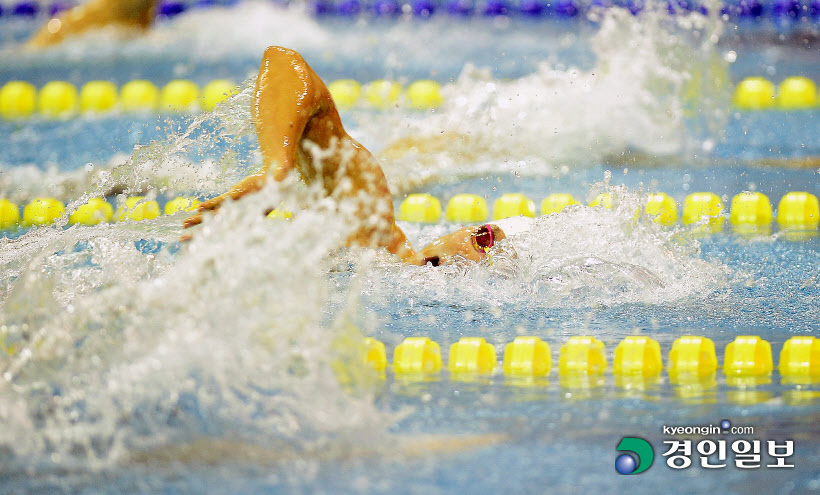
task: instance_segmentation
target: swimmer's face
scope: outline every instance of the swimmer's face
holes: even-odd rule
[[[484,225],[476,227],[467,227],[441,237],[425,247],[419,252],[423,264],[430,263],[434,266],[451,263],[457,259],[463,258],[473,261],[479,261],[485,257],[488,250],[497,242],[505,238],[503,231],[495,225]]]

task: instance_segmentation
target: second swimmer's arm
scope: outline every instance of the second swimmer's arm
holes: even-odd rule
[[[111,24],[118,24],[146,29],[152,21],[156,0],[90,0],[84,4],[73,8],[62,15],[53,19],[28,41],[29,46],[41,48],[61,42],[67,37]]]

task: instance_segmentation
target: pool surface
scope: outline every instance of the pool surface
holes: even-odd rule
[[[820,196],[818,108],[745,110],[732,105],[733,90],[746,77],[763,77],[776,84],[791,75],[820,81],[817,23],[813,17],[723,18],[686,12],[671,16],[665,3],[633,15],[627,8],[582,9],[578,16],[413,14],[392,17],[336,15],[340,2],[323,7],[248,1],[166,15],[145,35],[98,32],[39,53],[18,46],[44,19],[0,15],[0,85],[23,80],[40,90],[50,81],[111,81],[118,87],[143,79],[160,89],[173,80],[188,80],[201,87],[224,78],[236,85],[236,94],[209,111],[125,110],[121,105],[106,112],[0,119],[0,196],[23,208],[37,198],[54,198],[65,204],[67,215],[46,226],[7,228],[0,242],[0,493],[622,493],[717,492],[814,493],[820,491],[820,377],[790,378],[777,366],[797,337],[820,337],[820,242],[815,225],[797,228],[776,221],[781,198],[794,191]],[[164,207],[176,196],[209,199],[261,164],[249,111],[254,77],[264,48],[273,44],[296,48],[327,82],[393,80],[404,86],[429,78],[441,84],[442,106],[412,109],[406,97],[379,109],[365,96],[341,112],[349,133],[380,157],[399,211],[409,194],[430,194],[445,208],[455,194],[476,194],[492,209],[502,194],[523,193],[536,207],[552,193],[570,193],[580,204],[537,219],[530,232],[493,250],[491,262],[434,267],[403,266],[382,252],[337,248],[350,222],[315,189],[290,180],[225,206],[179,243],[186,212],[88,226],[68,224],[68,216],[91,197],[103,197],[113,211],[137,195]],[[717,219],[661,226],[644,210],[649,192],[672,197],[680,218],[691,193],[712,192],[724,207]],[[524,335],[548,343],[551,368],[547,376],[520,378],[505,369],[505,348]],[[672,374],[674,342],[685,335],[714,342],[715,371],[682,378]],[[765,194],[776,217],[752,230],[731,222],[729,212],[734,197],[746,190]],[[397,360],[409,338],[426,338],[438,344],[440,364],[423,373],[403,372]],[[485,373],[458,372],[457,356],[469,364],[471,350],[450,345],[477,336],[496,354]],[[416,247],[462,225],[442,218],[432,223],[398,222]],[[636,475],[618,474],[615,459],[649,444],[652,467]],[[630,374],[628,364],[624,342],[646,343],[642,365]],[[385,370],[373,369],[380,355],[362,343],[367,336],[384,345]],[[288,221],[260,216],[269,207],[295,213]],[[607,193],[612,207],[586,205]],[[573,348],[585,359],[569,362]]]

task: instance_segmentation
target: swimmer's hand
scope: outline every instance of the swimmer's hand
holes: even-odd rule
[[[183,228],[187,229],[200,224],[202,221],[202,213],[198,213],[188,218],[183,221]],[[186,236],[189,237],[191,236]]]
[[[202,203],[197,208],[199,212],[213,211],[219,208],[226,199],[230,199],[237,200],[246,195],[257,191],[264,187],[268,177],[267,173],[261,172],[249,176],[238,183],[226,193],[213,198]],[[198,213],[186,219],[183,223],[183,228],[189,228],[202,223],[202,213]]]

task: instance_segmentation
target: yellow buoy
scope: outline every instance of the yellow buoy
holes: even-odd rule
[[[442,213],[442,209],[439,200],[430,194],[425,194],[418,193],[409,195],[402,202],[399,209],[399,220],[403,221],[425,223],[435,223],[440,220]]]
[[[720,198],[713,193],[707,192],[697,192],[688,195],[684,201],[682,222],[686,225],[691,225],[703,221],[705,222],[705,229],[713,231],[719,231],[722,227],[724,219],[723,214],[724,207]]]
[[[38,99],[38,106],[41,113],[48,117],[58,117],[67,115],[75,112],[77,108],[78,94],[76,87],[70,83],[63,81],[50,81],[40,91]]]
[[[743,226],[766,226],[771,223],[773,217],[771,204],[769,199],[766,195],[759,192],[743,192],[736,195],[732,198],[730,209],[730,222],[734,227]]]
[[[167,202],[164,207],[164,214],[169,215],[179,212],[187,212],[194,211],[202,202],[194,198],[185,197],[179,196]]]
[[[148,200],[144,197],[140,196],[136,196],[127,198],[124,207],[117,210],[115,217],[117,221],[131,220],[138,221],[154,219],[160,215],[160,209],[158,203],[153,200]]]
[[[589,204],[590,207],[594,207],[601,206],[606,209],[611,209],[613,206],[613,198],[611,193],[606,192],[600,194],[593,199]]]
[[[604,349],[605,349],[604,343],[595,337],[589,336],[573,336],[559,349],[559,374],[603,375],[608,366]]]
[[[443,98],[441,94],[441,86],[438,82],[431,80],[418,80],[409,85],[406,91],[406,96],[411,107],[416,109],[423,110],[435,109],[441,106],[443,102]]]
[[[513,342],[506,345],[504,353],[503,362],[504,374],[508,376],[531,377],[540,377],[548,375],[550,371],[552,363],[551,358],[551,350],[549,344],[534,336],[518,336]]]
[[[293,213],[287,210],[279,208],[275,208],[267,214],[267,218],[283,220],[289,220],[293,217]]]
[[[783,346],[780,356],[779,363],[779,369],[781,376],[794,380],[796,378],[802,378],[804,382],[815,382],[820,381],[820,340],[813,336],[795,336],[786,341]]]
[[[135,80],[129,82],[122,86],[120,93],[120,100],[123,109],[127,111],[148,111],[156,109],[159,101],[159,91],[157,87],[149,81],[143,80]]]
[[[613,373],[625,375],[638,375],[648,377],[656,376],[663,370],[662,361],[659,343],[653,339],[643,336],[636,336],[634,337],[627,337],[620,342],[616,347],[613,360]]]
[[[472,223],[479,222],[486,220],[488,214],[486,202],[482,197],[472,194],[457,194],[450,199],[447,205],[445,215],[448,222]]]
[[[365,98],[368,104],[373,107],[379,109],[386,109],[393,106],[397,103],[402,91],[402,87],[398,82],[383,80],[377,80],[368,84],[365,88]]]
[[[451,345],[449,354],[448,369],[453,374],[463,373],[488,374],[492,373],[496,366],[496,352],[494,346],[486,342],[484,338],[480,337],[462,337],[459,341]]]
[[[160,94],[160,107],[164,110],[168,109],[179,112],[188,111],[195,109],[199,93],[199,88],[195,83],[189,80],[172,80],[163,88]]]
[[[35,110],[37,95],[37,90],[33,85],[27,82],[19,81],[10,81],[4,85],[0,91],[0,116],[6,119],[14,119],[31,116]]]
[[[393,364],[394,372],[398,374],[405,373],[438,373],[441,369],[442,363],[439,344],[426,337],[408,337],[399,345],[394,350]]]
[[[368,365],[372,366],[375,371],[384,371],[387,366],[387,358],[384,344],[376,339],[369,337],[364,338],[365,356],[365,361]]]
[[[209,82],[202,90],[202,106],[204,110],[211,111],[217,104],[226,100],[231,96],[237,93],[238,87],[230,81],[222,79]]]
[[[778,204],[777,215],[777,221],[782,229],[809,230],[813,230],[817,229],[820,222],[820,209],[818,203],[818,198],[813,194],[806,192],[792,191],[783,196]]]
[[[677,205],[674,199],[664,193],[650,193],[647,198],[645,209],[646,214],[652,218],[656,222],[665,226],[672,226],[678,219]]]
[[[724,352],[724,373],[728,376],[744,377],[765,376],[771,373],[773,369],[773,361],[770,343],[757,336],[737,336],[734,341],[727,345]]]
[[[37,198],[25,206],[23,214],[23,226],[39,226],[51,224],[65,214],[65,208],[63,203],[54,198]]]
[[[517,216],[535,217],[535,206],[533,201],[521,193],[509,193],[503,195],[494,201],[493,208],[493,219],[497,220]]]
[[[20,218],[19,209],[18,205],[6,199],[0,199],[0,229],[8,229],[17,225]]]
[[[761,77],[750,77],[743,80],[735,89],[733,97],[733,103],[737,108],[745,110],[755,110],[772,108],[775,104],[775,88],[773,82]]]
[[[85,225],[89,226],[98,224],[102,222],[109,222],[113,216],[113,207],[103,198],[96,197],[88,200],[88,202],[82,205],[69,216],[69,223]]]
[[[578,202],[571,194],[565,193],[552,193],[541,201],[541,215],[548,215],[562,211],[565,207],[578,204]]]
[[[780,108],[785,109],[806,109],[814,107],[817,103],[817,85],[809,78],[798,76],[787,78],[781,82],[778,88],[777,103]]]
[[[109,81],[90,81],[81,87],[80,96],[80,109],[84,112],[104,112],[110,110],[117,104],[118,98],[116,85]]]
[[[718,365],[714,342],[709,338],[698,336],[682,336],[675,340],[669,353],[669,374],[676,377],[681,376],[701,377],[710,375],[716,371]]]
[[[331,82],[327,87],[336,105],[341,109],[349,109],[356,105],[362,96],[362,87],[357,81],[350,79],[344,79]]]

